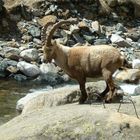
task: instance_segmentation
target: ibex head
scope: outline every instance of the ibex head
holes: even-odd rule
[[[73,24],[78,22],[74,19],[70,19],[68,20],[64,20],[60,21],[57,23],[53,25],[46,38],[45,45],[44,43],[43,50],[44,55],[43,58],[43,62],[47,63],[53,61],[51,60],[56,58],[55,57],[57,49],[57,44],[55,40],[53,41],[51,40],[54,32],[55,32],[57,28],[58,28],[63,24]],[[49,23],[46,25],[44,26],[47,27],[48,25],[49,24],[49,25],[53,23]],[[44,30],[46,33],[45,29],[44,27]]]

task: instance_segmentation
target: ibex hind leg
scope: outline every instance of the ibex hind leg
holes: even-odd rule
[[[107,89],[106,90],[104,93],[105,95],[105,101],[107,102],[111,102],[113,98],[115,95],[114,96],[115,92],[114,94],[115,89],[115,85],[113,80],[112,77],[112,72],[107,69],[104,69],[103,71],[103,75],[105,82],[106,80],[107,85]],[[109,90],[108,93],[106,93],[105,92],[107,92],[107,90]]]

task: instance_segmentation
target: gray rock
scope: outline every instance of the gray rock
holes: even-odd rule
[[[42,43],[40,39],[34,38],[33,41],[35,43],[41,45],[41,43]]]
[[[8,48],[4,48],[4,57],[15,60],[18,60],[20,58],[19,53],[20,55],[20,50],[18,48],[6,47]]]
[[[77,42],[82,44],[86,42],[82,39],[82,37],[77,33],[72,34],[73,37],[76,41]]]
[[[132,68],[135,69],[140,69],[140,59],[134,59],[132,62]]]
[[[28,30],[29,34],[30,34],[34,37],[40,37],[41,33],[40,29],[38,29],[40,28],[34,25],[30,25],[32,26],[29,26]]]
[[[122,47],[132,47],[132,45],[127,41],[117,34],[112,34],[111,39],[110,37],[111,42],[116,44]]]
[[[138,86],[135,88],[134,95],[140,95],[140,86]]]
[[[6,77],[7,76],[6,71],[7,66],[8,68],[8,64],[7,60],[3,59],[5,60],[0,61],[0,77]]]
[[[23,81],[27,80],[27,77],[25,75],[19,74],[15,74],[14,77],[14,79],[20,82]]]
[[[95,36],[85,35],[83,35],[83,36],[87,42],[89,42],[91,44],[94,42],[95,38]]]
[[[34,48],[33,49],[29,49],[23,50],[20,54],[20,55],[24,60],[29,61],[36,61],[38,58],[38,50]]]
[[[116,26],[116,30],[119,31],[126,32],[126,28],[122,25],[124,24],[118,23]]]
[[[18,62],[17,67],[19,70],[27,76],[31,77],[35,77],[39,75],[40,74],[40,70],[36,65],[28,63],[24,61],[20,61],[22,62]]]
[[[96,39],[94,44],[97,45],[107,44],[107,40],[108,41],[105,37],[104,39]]]

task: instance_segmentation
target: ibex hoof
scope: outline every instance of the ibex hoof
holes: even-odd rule
[[[81,97],[79,100],[79,104],[84,104],[87,98],[88,97]]]

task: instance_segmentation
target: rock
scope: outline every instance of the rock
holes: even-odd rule
[[[39,45],[41,45],[41,43],[42,43],[40,39],[35,38],[34,37],[33,42]]]
[[[36,94],[36,92],[28,95],[20,99],[17,103],[17,108],[22,108],[20,107],[21,105],[23,110],[22,113],[24,114],[28,113],[40,108],[47,107],[57,106],[72,103],[77,102],[79,100],[80,94],[79,86],[77,85],[70,85],[56,89],[50,90]],[[95,92],[98,93],[102,92],[104,90],[105,86],[105,82],[103,81],[98,81],[100,82],[88,83],[86,88],[92,90],[91,94]]]
[[[96,45],[100,45],[107,44],[108,41],[105,37],[104,39],[96,39],[94,43]]]
[[[35,77],[39,75],[40,74],[40,70],[36,65],[28,63],[24,61],[20,61],[22,62],[18,62],[17,67],[19,70],[27,76],[31,77]]]
[[[132,68],[135,69],[140,69],[140,59],[134,59],[132,62]]]
[[[134,82],[138,82],[140,78],[140,70],[138,69],[129,69],[121,71],[116,71],[113,75],[113,77],[117,80],[124,82],[129,82],[133,83]]]
[[[128,33],[126,34],[127,36],[128,37],[132,39],[134,41],[138,41],[140,37],[140,30],[139,29],[135,29],[135,28],[131,30],[128,30]]]
[[[17,73],[19,69],[16,68],[18,67],[13,66],[9,66],[5,69],[11,73]]]
[[[85,35],[83,35],[83,36],[87,42],[89,42],[91,44],[94,42],[95,38],[95,36]]]
[[[82,140],[92,140],[96,139],[101,140],[101,139],[108,140],[108,139],[113,140],[123,139],[130,140],[139,140],[140,124],[140,120],[133,116],[128,115],[121,113],[118,113],[114,108],[118,107],[118,105],[110,106],[105,110],[102,105],[84,105],[70,104],[68,105],[62,106],[49,108],[45,108],[29,113],[25,115],[21,115],[13,119],[4,125],[0,126],[0,140],[18,140],[25,139],[30,140],[28,139],[39,140],[69,140],[73,139]],[[132,104],[127,104],[127,106],[121,105],[126,108],[126,112],[129,114],[135,111],[132,108]],[[120,111],[122,112],[122,107]]]
[[[131,44],[124,39],[120,36],[116,34],[112,34],[111,39],[110,37],[111,42],[116,44],[122,47],[132,47]]]
[[[22,41],[23,43],[27,43],[31,41],[32,41],[32,36],[28,35],[23,35],[22,37]]]
[[[140,95],[140,86],[138,86],[135,88],[134,95]]]
[[[48,64],[44,63],[40,65],[40,70],[42,74],[47,74],[48,72],[57,73],[58,73],[58,69],[59,71],[58,67],[57,67],[52,63],[46,63]]]
[[[86,42],[82,39],[82,37],[77,33],[76,33],[72,34],[72,35],[76,42],[83,44]]]
[[[6,69],[8,66],[7,60],[3,59],[5,60],[0,61],[0,77],[6,77],[7,76]]]
[[[14,79],[20,82],[27,80],[27,77],[25,75],[19,74],[15,74],[14,77]]]
[[[32,36],[37,38],[40,37],[41,33],[41,30],[39,29],[40,28],[34,25],[32,25],[28,27],[28,33],[32,35]]]
[[[48,22],[53,22],[54,24],[57,20],[57,17],[53,15],[48,15],[46,16],[45,16],[42,18],[38,20],[38,22],[41,26],[45,26]]]
[[[119,31],[126,32],[126,28],[122,25],[124,24],[118,23],[116,26],[116,30]]]
[[[4,49],[4,54],[5,52],[4,56],[7,58],[14,60],[18,60],[20,58],[19,53],[20,55],[20,50],[16,48],[6,47],[8,48]]]
[[[20,54],[20,55],[24,60],[29,61],[36,61],[38,58],[38,50],[34,48],[33,49],[29,49],[23,50]]]
[[[91,23],[91,26],[94,31],[99,34],[101,34],[101,30],[100,25],[98,21],[95,21]]]

